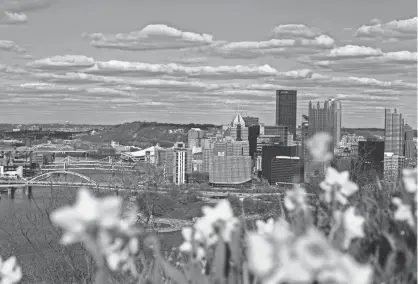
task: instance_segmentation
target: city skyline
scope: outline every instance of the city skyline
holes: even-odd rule
[[[180,123],[206,123],[223,124],[235,114],[238,104],[241,111],[260,118],[260,122],[270,125],[275,125],[276,89],[297,90],[297,123],[301,124],[301,114],[307,114],[309,101],[322,103],[329,98],[339,99],[344,106],[342,116],[342,127],[371,127],[384,128],[385,108],[397,108],[412,128],[417,129],[417,52],[417,5],[416,1],[406,1],[399,5],[392,1],[370,0],[367,6],[357,0],[345,3],[328,0],[296,1],[265,1],[261,4],[251,1],[206,2],[181,0],[173,2],[154,1],[149,3],[121,0],[117,6],[111,0],[93,0],[86,3],[80,0],[64,1],[35,0],[17,1],[6,0],[0,3],[0,78],[5,79],[0,85],[0,121],[8,123],[49,123],[69,121],[78,124],[113,124],[139,120]]]

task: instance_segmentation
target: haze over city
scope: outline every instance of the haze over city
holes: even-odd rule
[[[409,125],[416,129],[417,125],[417,33],[416,1],[403,1],[401,6],[395,1],[369,0],[365,6],[364,1],[249,1],[245,0],[221,1],[155,1],[149,2],[126,0],[116,2],[107,0],[7,1],[0,2],[0,121],[10,123],[46,123],[61,122],[101,124],[111,124],[139,120],[181,123],[207,123],[222,124],[230,121],[238,109],[260,118],[263,123],[275,124],[275,89],[293,89],[298,91],[298,123],[302,114],[306,114],[310,99],[315,103],[332,97],[342,102],[343,127],[384,127],[384,108],[398,108]]]

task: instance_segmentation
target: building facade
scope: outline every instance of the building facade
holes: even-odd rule
[[[384,141],[358,141],[358,149],[359,169],[359,173],[352,172],[358,176],[363,176],[366,182],[375,182],[377,178],[380,180],[384,178]],[[355,177],[352,178],[357,182]]]
[[[277,156],[272,159],[270,173],[271,177],[270,184],[298,184],[302,182],[300,177],[304,175],[301,170],[299,157]]]
[[[258,117],[244,116],[243,119],[245,123],[245,126],[248,127],[259,125],[259,119]]]
[[[236,186],[251,182],[251,156],[212,156],[210,160],[209,169],[209,183],[214,186],[224,187],[225,186]]]
[[[405,124],[404,131],[404,153],[405,159],[417,159],[416,144],[414,140],[414,132],[411,126],[407,124]]]
[[[296,136],[296,126],[297,104],[297,90],[276,90],[276,120],[274,124],[279,125],[289,126],[289,131],[292,135]]]
[[[398,180],[401,175],[401,172],[404,167],[405,161],[405,157],[389,152],[385,152],[384,155],[384,179],[388,181],[394,181]]]
[[[308,129],[310,138],[319,132],[326,132],[330,134],[332,138],[332,143],[330,143],[330,150],[333,151],[337,148],[340,142],[341,138],[342,111],[342,106],[340,101],[334,99],[330,99],[325,102],[323,108],[318,101],[316,107],[312,106],[312,102],[309,102],[309,125]]]
[[[384,140],[385,144],[385,152],[389,152],[399,156],[404,156],[404,151],[403,149],[404,145],[404,119],[402,118],[402,114],[398,113],[396,109],[385,109],[385,136]]]

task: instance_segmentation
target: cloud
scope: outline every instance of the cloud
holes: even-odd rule
[[[26,52],[24,48],[21,47],[12,41],[8,40],[0,40],[0,50],[13,52],[20,53],[24,53]]]
[[[156,24],[152,25],[148,25],[140,30],[127,33],[122,33],[106,35],[102,33],[85,33],[81,36],[91,39],[91,43],[94,47],[101,48],[129,50],[149,50],[172,49],[178,49],[206,45],[213,43],[213,36],[205,33],[200,34],[198,33],[182,31],[176,28],[161,24]]]
[[[80,55],[65,55],[63,56],[54,56],[46,58],[36,60],[28,63],[27,66],[38,69],[48,70],[49,69],[55,70],[68,71],[75,70],[81,68],[85,68],[93,66],[95,62],[93,58],[88,57]]]
[[[172,60],[172,61],[176,62],[180,64],[191,65],[207,63],[208,59],[205,57],[186,57],[182,58],[176,58]]]
[[[26,23],[28,18],[27,17],[25,14],[21,13],[16,13],[5,11],[3,15],[3,16],[0,17],[0,25],[6,25],[21,24]]]
[[[360,72],[364,74],[386,74],[391,73],[416,74],[417,52],[412,52],[404,50],[389,52],[383,52],[381,49],[363,46],[351,45],[341,47],[337,47],[331,50],[300,59],[300,62],[310,65],[311,67],[324,68],[339,72],[346,72],[351,71]]]
[[[378,23],[371,25],[364,25],[357,29],[355,36],[365,38],[375,38],[388,39],[394,41],[401,39],[417,39],[417,17],[412,18],[399,20],[394,20],[389,22],[383,23]]]
[[[376,18],[375,18],[371,20],[370,19],[370,23],[374,25],[381,24],[381,20],[380,20]]]
[[[47,8],[52,4],[52,0],[2,0],[0,3],[0,10],[12,12],[17,13],[29,11],[33,11]]]
[[[274,37],[280,37],[278,38],[284,37],[284,38],[288,37],[292,38],[296,37],[297,38],[305,38],[312,39],[318,37],[322,35],[322,32],[318,29],[307,27],[306,25],[302,24],[284,24],[275,27],[272,33]]]
[[[148,50],[175,49],[186,49],[193,53],[223,57],[238,58],[253,58],[270,55],[279,56],[285,56],[297,54],[308,54],[320,50],[332,48],[334,45],[334,39],[327,35],[323,34],[318,30],[299,24],[293,24],[281,25],[274,28],[270,39],[259,41],[247,41],[235,42],[223,40],[215,40],[213,36],[205,33],[200,34],[195,32],[183,31],[176,28],[160,24],[149,25],[138,31],[108,35],[101,33],[83,33],[83,37],[91,39],[91,43],[94,47],[135,51]]]

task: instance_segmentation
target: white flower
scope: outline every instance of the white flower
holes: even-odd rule
[[[190,253],[194,252],[195,253],[194,258],[200,260],[204,259],[206,254],[205,252],[204,243],[204,237],[200,232],[189,227],[186,227],[182,229],[182,235],[184,240],[183,244],[179,247],[180,251],[186,253]]]
[[[344,231],[344,241],[343,246],[346,250],[347,249],[351,243],[352,239],[357,238],[361,238],[365,236],[363,228],[365,220],[362,216],[356,215],[355,214],[355,208],[353,207],[349,207],[343,214],[342,219],[343,217]]]
[[[347,284],[368,284],[372,283],[373,277],[373,268],[369,265],[363,265],[356,262],[350,255],[346,254],[341,254],[336,258],[334,263],[319,272],[316,280],[320,283]]]
[[[202,209],[204,216],[198,219],[194,225],[194,227],[198,232],[202,234],[208,246],[215,244],[218,240],[220,235],[225,242],[229,242],[231,238],[232,233],[236,228],[239,222],[237,218],[234,217],[232,209],[228,200],[224,199],[219,202],[214,208],[206,206],[205,205]]]
[[[74,206],[68,206],[55,210],[51,215],[51,220],[55,225],[64,229],[64,233],[61,242],[64,244],[70,244],[86,240],[86,238],[90,238],[90,231],[98,227],[105,228],[117,227],[120,221],[122,200],[117,197],[107,197],[100,200],[96,199],[87,189],[80,189],[78,192],[77,200]]]
[[[0,284],[11,284],[18,283],[21,279],[22,278],[22,274],[21,267],[17,264],[17,260],[15,256],[13,256],[4,261],[2,259],[0,255]]]
[[[269,275],[274,268],[277,264],[275,247],[274,244],[261,234],[249,233],[247,237],[247,241],[248,249],[247,248],[248,256],[248,263],[249,267],[258,277],[263,278]]]
[[[333,194],[335,194],[336,201],[340,202],[342,204],[347,204],[347,198],[358,190],[357,184],[349,180],[349,172],[345,171],[340,173],[332,167],[328,167],[325,180],[320,183],[320,187],[325,191],[325,202],[331,203]]]
[[[403,180],[405,187],[406,190],[411,193],[416,193],[417,191],[417,169],[415,168],[413,169],[403,169]]]
[[[305,189],[302,187],[294,187],[294,189],[292,190],[288,190],[286,193],[284,200],[284,205],[289,211],[293,211],[297,209],[305,210],[307,208],[306,199],[307,194]]]
[[[333,154],[329,152],[329,144],[332,140],[332,138],[328,133],[322,132],[323,133],[318,133],[316,134],[311,138],[307,141],[307,146],[311,154],[315,161],[320,162],[324,162],[328,161],[332,159]]]
[[[408,222],[407,223],[412,227],[414,227],[415,223],[413,213],[410,205],[404,204],[400,198],[396,197],[392,199],[392,203],[396,205],[397,209],[394,215],[395,220]]]
[[[332,263],[335,257],[335,253],[332,247],[329,243],[325,236],[314,227],[312,227],[307,230],[305,234],[297,239],[295,243],[294,249],[297,257],[302,264],[310,271],[314,272],[318,272],[321,268],[325,266],[329,263]]]
[[[269,235],[273,234],[275,227],[275,222],[273,218],[270,218],[265,222],[261,220],[257,220],[256,223],[257,233],[261,235]]]
[[[107,262],[108,266],[112,271],[116,271],[120,269],[123,271],[130,271],[132,275],[136,275],[137,273],[135,266],[135,256],[139,250],[139,240],[135,237],[124,239],[118,237],[114,238],[106,231],[101,231],[99,234],[99,242],[103,253]]]

